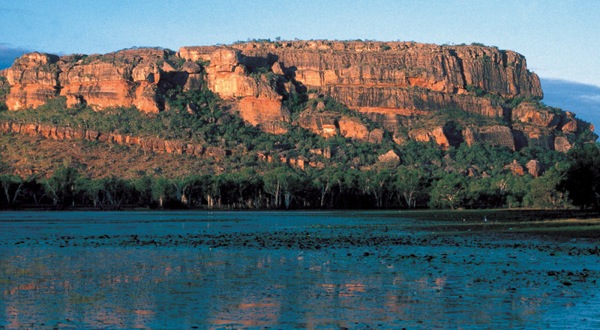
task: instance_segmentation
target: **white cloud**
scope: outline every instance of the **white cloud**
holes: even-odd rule
[[[587,94],[585,95],[580,95],[579,98],[584,101],[587,102],[597,103],[600,104],[600,94],[594,94],[596,95],[591,94]]]

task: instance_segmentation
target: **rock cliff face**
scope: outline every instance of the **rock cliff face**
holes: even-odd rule
[[[242,62],[243,58],[240,51],[229,48],[220,48],[213,51],[210,55],[210,64],[207,69],[208,88],[226,99],[236,99],[241,117],[252,125],[260,125],[266,131],[274,133],[282,133],[286,131],[281,123],[288,121],[290,114],[282,105],[283,96],[276,92],[276,82],[275,75],[250,75],[249,68]]]
[[[10,86],[10,93],[6,99],[6,105],[11,110],[17,110],[32,107],[34,108],[46,103],[50,99],[57,95],[58,83],[58,68],[55,64],[58,60],[58,56],[38,53],[27,54],[16,60],[13,66],[3,71],[3,75]]]
[[[350,107],[366,112],[389,113],[391,109],[398,109],[401,116],[416,110],[431,110],[455,107],[465,111],[483,114],[489,116],[503,116],[502,107],[487,100],[477,99],[468,91],[477,89],[506,98],[523,97],[543,97],[538,77],[527,70],[525,57],[511,51],[502,51],[495,48],[474,46],[442,46],[411,43],[299,41],[276,44],[254,43],[235,45],[247,57],[254,60],[254,65],[270,65],[274,61],[279,62],[294,79],[310,89],[318,89],[321,93],[329,95]]]
[[[20,58],[4,73],[11,87],[6,103],[10,110],[18,110],[31,107],[35,108],[57,96],[65,96],[69,107],[84,104],[99,109],[110,107],[124,107],[135,106],[143,112],[158,112],[161,108],[156,97],[161,73],[174,71],[165,60],[169,54],[167,50],[144,49],[142,50],[129,50],[103,55],[72,55],[60,57],[53,55],[37,53],[26,54]]]
[[[506,146],[514,150],[531,145],[564,151],[569,149],[580,133],[591,129],[590,125],[575,118],[573,114],[534,103],[543,96],[538,76],[527,70],[525,58],[518,53],[481,46],[443,46],[405,42],[381,42],[293,41],[267,43],[252,42],[225,46],[182,47],[177,53],[163,49],[131,49],[103,55],[71,55],[59,57],[54,55],[33,53],[22,56],[9,68],[0,73],[10,88],[5,102],[9,110],[35,108],[58,96],[65,96],[68,106],[86,105],[98,110],[110,107],[136,107],[141,111],[150,113],[168,110],[164,95],[180,91],[208,88],[229,102],[245,121],[268,132],[278,134],[287,132],[287,124],[298,125],[326,137],[338,134],[353,139],[377,143],[391,135],[398,144],[408,140],[431,141],[445,147],[464,141],[469,144],[480,142]],[[294,116],[286,105],[296,96],[311,94],[329,97],[354,111],[354,115],[309,107]],[[483,118],[484,125],[459,118],[460,129],[449,130],[446,123],[430,119],[436,116],[441,117],[450,110],[461,113],[467,118]]]

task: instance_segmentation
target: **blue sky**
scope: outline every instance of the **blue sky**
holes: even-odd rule
[[[60,0],[1,0],[0,5],[0,60],[25,51],[34,50],[58,54],[81,53],[104,53],[134,46],[159,46],[177,50],[180,46],[222,44],[255,38],[310,39],[369,39],[385,41],[412,41],[441,44],[482,43],[516,51],[526,56],[529,68],[545,79],[558,79],[600,87],[600,0],[535,0],[531,1],[513,0],[469,0],[407,1],[360,0],[352,1],[312,0],[297,1],[271,0],[250,1],[218,0],[193,1],[189,0]],[[596,107],[600,109],[600,95],[588,95]]]
[[[181,46],[229,43],[250,38],[317,39],[372,39],[385,41],[396,40],[454,44],[477,42],[514,50],[525,55],[531,70],[546,78],[557,78],[600,86],[600,9],[600,0],[561,1],[548,0],[528,1],[473,1],[469,0],[403,1],[362,0],[352,1],[306,0],[302,1],[266,0],[257,1],[211,0],[196,1],[178,0],[127,0],[63,0],[59,1],[1,0],[0,5],[0,51],[11,49],[35,50],[53,53],[104,53],[134,46],[160,46],[176,50]]]
[[[454,44],[477,42],[517,51],[527,56],[530,69],[547,78],[557,78],[600,86],[600,19],[600,1],[593,0],[565,1],[544,0],[534,1],[483,1],[465,0],[409,1],[360,0],[354,1],[308,0],[301,1],[267,0],[256,1],[212,0],[195,1],[181,0],[151,0],[137,1],[107,0],[63,0],[59,1],[1,0],[0,8],[0,51],[11,49],[35,50],[61,54],[72,53],[104,53],[134,46],[160,46],[176,50],[181,46],[226,43],[252,38],[315,39],[370,39],[386,41],[396,40]]]

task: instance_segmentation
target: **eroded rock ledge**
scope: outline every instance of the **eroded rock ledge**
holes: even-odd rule
[[[200,157],[210,157],[220,161],[232,152],[214,147],[205,147],[201,145],[187,142],[148,137],[139,137],[111,132],[109,133],[83,129],[42,124],[25,124],[13,122],[0,122],[0,131],[4,132],[17,133],[32,136],[41,136],[48,139],[61,141],[64,140],[79,140],[96,141],[121,145],[138,146],[144,151],[156,153],[160,153],[177,154],[181,155],[185,154]]]
[[[513,150],[532,145],[563,151],[568,150],[581,132],[594,129],[591,125],[579,120],[571,113],[540,106],[533,102],[510,102],[523,99],[540,100],[543,95],[538,76],[527,69],[525,58],[516,52],[481,46],[444,46],[406,42],[285,41],[281,42],[252,42],[223,46],[183,47],[177,52],[165,49],[130,49],[102,55],[73,55],[61,56],[39,53],[27,54],[16,60],[12,67],[0,72],[10,90],[5,101],[9,110],[35,108],[58,96],[65,96],[68,106],[86,105],[98,110],[114,107],[135,107],[144,112],[152,113],[168,110],[165,94],[207,88],[229,101],[245,121],[269,133],[280,134],[286,132],[286,123],[292,122],[326,137],[338,134],[349,138],[377,143],[383,140],[386,130],[398,144],[407,140],[432,141],[444,146],[465,142],[470,144],[482,142],[506,146]],[[293,117],[285,101],[297,94],[311,94],[329,96],[355,112],[356,116],[328,112],[318,108],[308,108]],[[425,122],[421,119],[451,110],[499,122],[485,125],[462,125],[458,131],[449,129],[447,122]],[[366,118],[377,126],[369,127],[357,118]]]

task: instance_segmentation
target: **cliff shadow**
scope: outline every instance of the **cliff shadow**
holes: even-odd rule
[[[269,53],[265,56],[251,56],[243,55],[243,58],[241,62],[243,64],[252,72],[254,72],[259,68],[268,68],[270,69],[273,64],[279,60],[279,56],[274,54]]]

